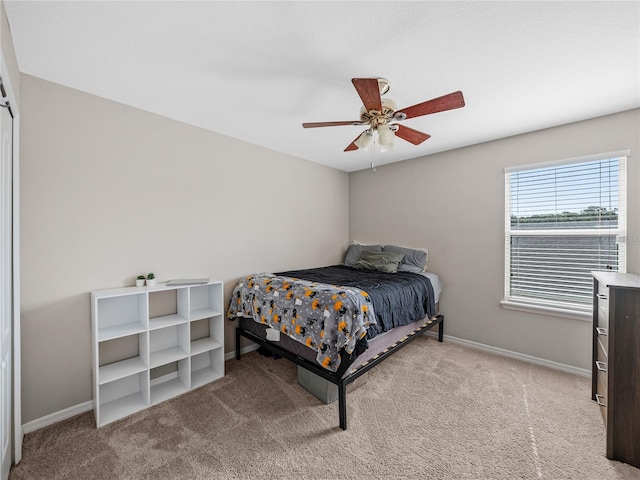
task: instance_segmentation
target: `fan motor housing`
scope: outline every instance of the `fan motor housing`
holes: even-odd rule
[[[380,124],[386,124],[395,119],[394,113],[395,114],[397,107],[394,101],[390,99],[382,99],[382,112],[375,110],[367,111],[363,105],[360,110],[360,117],[362,122],[368,123],[375,127]]]

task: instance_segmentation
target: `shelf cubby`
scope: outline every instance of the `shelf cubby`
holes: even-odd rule
[[[98,325],[98,341],[104,341],[134,334],[143,332],[147,330],[148,313],[146,299],[146,295],[132,295],[117,297],[98,298],[98,308],[100,312],[100,317]]]
[[[170,289],[149,293],[149,301],[150,305],[149,312],[149,330],[153,330],[177,325],[188,322],[188,288],[181,288],[177,289]]]
[[[152,330],[149,333],[150,354],[149,367],[153,368],[188,357],[189,353],[189,327],[186,323],[160,329]]]
[[[207,351],[202,353],[191,356],[191,388],[196,388],[223,377],[225,372],[221,368],[224,364],[224,353],[221,347],[216,349]]]
[[[118,379],[99,386],[99,393],[96,418],[98,426],[104,425],[113,421],[141,410],[147,407],[149,403],[149,374],[147,369],[139,373]]]
[[[148,335],[146,331],[137,334],[104,341],[99,343],[99,350],[97,383],[101,385],[148,370]]]
[[[190,306],[189,319],[192,321],[212,317],[221,316],[223,311],[223,306],[221,300],[221,294],[222,284],[209,284],[207,285],[201,285],[190,287]]]
[[[168,399],[189,391],[191,382],[190,371],[190,358],[185,358],[177,362],[177,371],[165,375],[157,378],[151,381],[151,391],[150,404],[155,404],[160,403]]]
[[[211,318],[198,320],[191,323],[191,355],[195,355],[219,348],[222,348],[224,343],[224,333],[223,324],[217,316]]]

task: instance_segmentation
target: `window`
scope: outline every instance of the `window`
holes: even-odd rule
[[[590,312],[592,303],[592,270],[626,271],[625,246],[626,157],[630,152],[626,151],[525,167],[505,169],[505,300],[502,304],[528,306],[569,313]]]

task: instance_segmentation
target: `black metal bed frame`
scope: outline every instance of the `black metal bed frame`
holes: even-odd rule
[[[438,341],[443,342],[444,315],[437,315],[415,330],[382,351],[369,360],[361,364],[347,375],[344,374],[349,367],[346,361],[341,363],[341,367],[335,372],[324,369],[320,365],[288,351],[277,344],[262,338],[240,326],[236,327],[236,359],[241,360],[240,337],[243,336],[274,353],[289,360],[315,374],[338,386],[338,398],[339,424],[341,429],[346,430],[347,426],[346,391],[346,387],[355,380],[416,338],[427,331],[438,325]]]

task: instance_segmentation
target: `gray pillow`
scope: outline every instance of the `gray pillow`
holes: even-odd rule
[[[398,252],[403,254],[404,256],[398,268],[398,271],[405,272],[419,273],[426,270],[427,258],[427,252],[422,250],[414,249],[407,247],[403,247],[391,245],[385,245],[383,249],[384,252]]]
[[[395,273],[398,271],[398,267],[404,256],[405,255],[399,252],[390,252],[364,251],[354,266],[354,268],[366,270],[375,270],[390,273]]]
[[[382,245],[369,245],[353,244],[348,247],[346,254],[345,253],[344,265],[350,266],[354,266],[360,257],[361,253],[365,251],[369,251],[382,252],[383,250]]]

